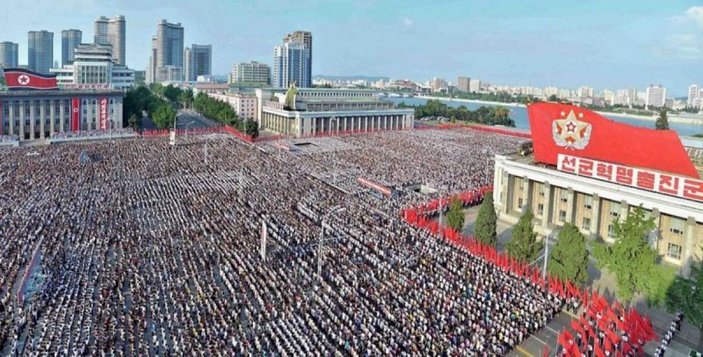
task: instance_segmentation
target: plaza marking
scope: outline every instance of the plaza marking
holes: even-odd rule
[[[531,357],[536,357],[530,353],[526,350],[520,346],[518,346],[520,345],[516,346],[516,351],[517,351],[526,356]]]

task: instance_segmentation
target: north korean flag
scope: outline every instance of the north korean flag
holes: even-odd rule
[[[54,90],[58,89],[57,81],[55,75],[45,75],[22,69],[11,68],[4,70],[4,75],[8,89],[13,90]]]
[[[537,103],[527,106],[533,143],[535,161],[556,166],[558,154],[570,155],[641,168],[646,168],[698,178],[697,171],[685,150],[676,132],[668,130],[656,130],[633,126],[613,121],[591,111],[575,106],[556,103]]]

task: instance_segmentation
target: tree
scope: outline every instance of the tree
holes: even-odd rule
[[[193,93],[192,89],[189,88],[185,90],[182,90],[178,98],[179,101],[183,108],[187,108],[191,106],[193,101]]]
[[[132,127],[134,131],[138,131],[141,126],[141,121],[137,116],[136,114],[132,114],[129,118],[128,122],[130,127]]]
[[[660,110],[659,115],[655,123],[655,128],[658,130],[668,130],[669,128],[668,120],[667,115],[667,109],[668,108],[664,107]]]
[[[531,210],[527,209],[523,214],[518,222],[513,228],[511,239],[507,246],[508,254],[519,261],[526,262],[530,262],[534,260],[538,257],[539,253],[543,247],[543,243],[541,241],[537,241],[537,235],[533,229],[533,221],[534,216]]]
[[[553,102],[558,102],[559,100],[559,98],[555,95],[553,94],[549,96],[548,101]]]
[[[463,207],[462,203],[460,199],[455,197],[450,200],[450,206],[449,210],[447,214],[447,222],[450,227],[456,231],[461,232],[464,224],[464,218]]]
[[[617,297],[627,303],[631,302],[637,293],[642,293],[649,305],[659,305],[664,303],[667,289],[673,282],[675,270],[657,264],[658,256],[657,251],[648,244],[647,237],[656,227],[653,218],[645,218],[645,211],[640,207],[636,207],[627,217],[624,221],[617,221],[613,222],[615,244],[609,245],[602,243],[595,243],[593,247],[593,254],[596,259],[598,268],[605,268],[615,275],[617,286]]]
[[[492,191],[488,191],[484,196],[474,227],[474,235],[478,241],[491,246],[496,246],[497,242],[497,218],[495,210]]]
[[[666,296],[666,307],[669,312],[681,311],[688,322],[699,329],[699,339],[697,347],[699,351],[703,351],[703,263],[699,261],[691,266],[691,273],[689,278],[677,277],[668,290]]]
[[[245,121],[240,121],[238,127],[239,131],[254,138],[258,137],[259,133],[258,126],[258,122],[257,122],[253,120],[247,120]]]
[[[587,283],[588,274],[587,269],[589,260],[585,237],[576,226],[570,223],[565,223],[559,234],[556,243],[549,253],[549,258],[547,268],[550,274],[557,277],[562,280],[567,280],[581,285]]]
[[[164,102],[159,105],[152,113],[152,118],[154,122],[158,127],[162,129],[171,127],[174,123],[176,113],[170,105]]]

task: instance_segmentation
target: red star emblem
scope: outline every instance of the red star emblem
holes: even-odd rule
[[[30,77],[24,74],[18,77],[18,83],[23,86],[24,86],[28,85],[30,81]]]

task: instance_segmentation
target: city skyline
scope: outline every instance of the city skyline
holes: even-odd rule
[[[537,5],[514,2],[499,4],[466,4],[459,2],[405,4],[401,2],[352,1],[329,5],[320,1],[267,1],[263,4],[219,1],[204,1],[194,5],[186,1],[153,2],[148,10],[129,10],[143,7],[141,2],[126,0],[118,6],[104,0],[81,1],[67,0],[46,4],[27,3],[9,0],[8,7],[16,10],[0,13],[0,20],[14,25],[6,29],[1,40],[19,43],[19,64],[27,64],[27,31],[43,29],[56,33],[69,28],[81,29],[85,41],[93,36],[93,21],[99,16],[125,15],[127,22],[127,66],[137,70],[145,70],[154,29],[160,18],[182,23],[185,30],[185,43],[211,43],[217,53],[213,60],[213,74],[222,75],[229,73],[233,64],[252,60],[271,65],[271,49],[280,43],[281,34],[302,30],[314,33],[316,45],[312,75],[368,75],[424,81],[434,77],[442,77],[452,81],[458,76],[477,78],[493,83],[507,83],[542,87],[551,86],[575,88],[585,85],[597,88],[643,88],[652,83],[662,84],[670,90],[672,96],[685,96],[689,84],[703,82],[699,64],[703,58],[703,8],[693,1],[639,2],[630,1],[613,4],[603,1],[555,6],[557,2],[543,2]],[[37,16],[54,10],[62,12],[62,17]],[[61,53],[60,42],[54,38],[54,55]],[[18,24],[20,18],[29,19]]]

